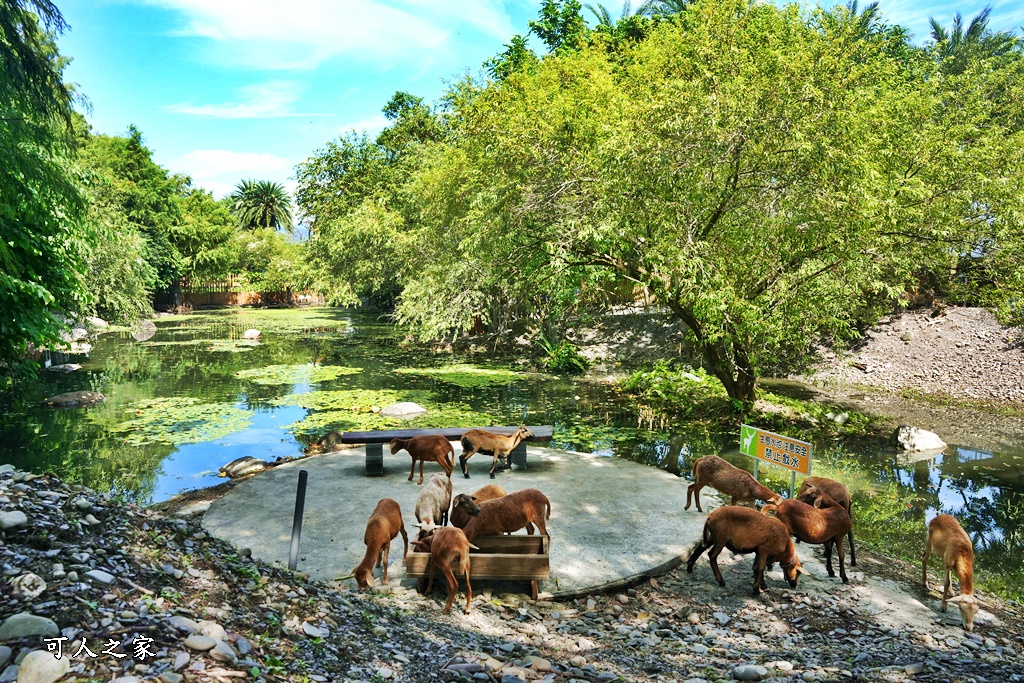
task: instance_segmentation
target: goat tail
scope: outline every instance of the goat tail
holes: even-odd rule
[[[550,519],[551,509],[551,504],[549,499],[545,498],[546,506],[546,514],[545,519]]]
[[[706,521],[703,529],[702,536],[702,545],[706,547],[713,545],[713,534],[709,523]]]

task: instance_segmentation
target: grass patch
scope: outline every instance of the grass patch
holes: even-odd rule
[[[109,429],[123,438],[124,442],[134,445],[162,444],[181,445],[215,440],[247,428],[251,420],[250,413],[229,403],[201,403],[198,399],[187,397],[168,397],[140,401],[125,410],[136,416],[113,426]]]
[[[280,385],[318,382],[332,380],[342,376],[351,375],[360,373],[363,369],[341,366],[320,366],[312,364],[300,364],[296,365],[274,365],[235,372],[235,377],[263,385]]]
[[[465,388],[476,388],[503,385],[529,378],[528,374],[507,369],[477,366],[465,364],[454,364],[436,368],[401,368],[394,371],[399,374],[429,377],[450,384]]]
[[[975,399],[956,397],[942,391],[926,392],[905,386],[899,393],[900,397],[937,406],[967,409],[1009,417],[1019,418],[1024,417],[1024,405],[993,400]]]

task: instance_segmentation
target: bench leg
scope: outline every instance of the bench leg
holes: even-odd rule
[[[525,442],[521,442],[511,453],[511,464],[514,469],[521,470],[527,469],[527,447]]]
[[[538,600],[539,593],[538,588],[538,580],[533,580],[529,583],[531,583],[531,599],[535,601]]]
[[[366,476],[383,476],[384,472],[383,461],[383,444],[366,444],[366,451],[365,465],[366,469]]]

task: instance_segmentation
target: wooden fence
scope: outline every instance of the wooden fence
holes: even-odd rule
[[[267,292],[256,291],[242,276],[229,276],[223,280],[213,281],[191,281],[184,279],[179,282],[178,291],[179,295],[169,297],[174,300],[167,303],[186,305],[194,307],[213,306],[269,305],[324,305],[325,301],[321,294],[311,291],[297,291],[291,290]]]

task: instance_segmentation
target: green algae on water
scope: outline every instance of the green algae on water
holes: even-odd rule
[[[464,364],[455,364],[436,368],[407,368],[395,369],[396,373],[429,377],[464,388],[473,388],[507,384],[528,378],[528,374],[501,368],[483,367]]]
[[[280,385],[318,382],[332,380],[342,376],[351,375],[360,373],[363,369],[341,366],[322,366],[311,364],[299,364],[295,365],[274,365],[235,372],[235,377],[264,385]]]
[[[134,417],[112,427],[111,431],[122,436],[124,442],[136,445],[143,445],[160,443],[176,445],[213,441],[243,430],[249,426],[251,419],[250,413],[229,403],[201,403],[198,399],[187,397],[167,397],[150,399],[137,402],[127,409]]]

